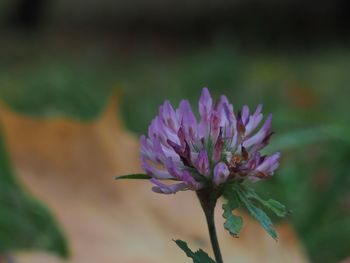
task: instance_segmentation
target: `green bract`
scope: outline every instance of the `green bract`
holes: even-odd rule
[[[187,243],[181,240],[174,240],[177,245],[185,252],[187,256],[193,259],[193,263],[216,263],[215,261],[208,256],[208,254],[201,249],[197,250],[199,251],[194,252],[188,247]]]
[[[280,217],[284,217],[287,213],[286,207],[277,201],[270,199],[266,201],[257,195],[253,189],[246,186],[242,184],[234,184],[227,187],[224,192],[224,197],[226,198],[227,202],[223,205],[224,213],[223,215],[226,220],[224,224],[225,228],[229,231],[232,236],[237,236],[242,227],[242,221],[241,217],[235,216],[232,213],[232,211],[240,206],[244,206],[253,217],[259,221],[259,222],[271,237],[277,240],[277,234],[268,215],[263,211],[262,207],[267,208],[275,214]]]

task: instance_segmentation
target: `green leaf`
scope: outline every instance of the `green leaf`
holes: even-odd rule
[[[146,174],[132,174],[128,175],[118,176],[114,177],[115,180],[128,179],[143,179],[148,180],[146,179],[151,179],[152,177]]]
[[[227,201],[222,207],[224,211],[223,216],[226,219],[224,225],[225,229],[229,231],[230,234],[235,237],[238,237],[239,233],[241,230],[243,225],[243,221],[241,217],[233,214],[233,210],[238,208],[239,206],[239,201],[236,193],[230,189],[224,194],[224,196]]]
[[[201,249],[197,250],[199,251],[194,252],[188,247],[187,243],[181,240],[174,240],[175,243],[185,252],[187,256],[193,259],[193,263],[216,263],[215,261],[208,256],[208,254]]]
[[[286,208],[284,205],[277,201],[272,199],[267,200],[267,201],[258,196],[254,190],[254,189],[244,186],[245,191],[247,195],[247,197],[255,200],[267,208],[268,208],[279,217],[285,217],[287,214],[288,213]]]
[[[252,201],[249,198],[249,194],[246,192],[241,188],[237,188],[237,193],[240,200],[244,205],[253,217],[257,219],[269,235],[275,239],[277,239],[277,233],[273,227],[273,225],[270,219],[262,209],[254,205]]]
[[[261,203],[263,204],[279,217],[285,217],[287,214],[288,213],[286,207],[284,205],[277,201],[272,199],[265,201],[261,199]]]

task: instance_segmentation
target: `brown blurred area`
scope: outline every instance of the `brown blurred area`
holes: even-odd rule
[[[146,182],[117,182],[112,179],[116,175],[141,171],[138,160],[138,141],[136,136],[127,131],[116,113],[118,106],[118,99],[114,98],[101,116],[94,123],[82,123],[63,118],[51,119],[37,119],[18,115],[1,105],[0,115],[11,158],[14,164],[16,172],[25,185],[33,194],[46,202],[62,225],[71,246],[72,256],[68,261],[73,263],[100,262],[142,263],[187,262],[182,252],[177,249],[171,239],[184,238],[194,245],[210,251],[205,222],[195,196],[192,192],[182,192],[172,196],[161,196],[150,191],[150,184]],[[225,257],[235,259],[229,262],[243,262],[247,263],[264,262],[307,262],[294,230],[285,222],[277,227],[280,237],[278,243],[271,239],[256,222],[245,216],[245,225],[240,238],[233,238],[220,227],[224,222],[218,208],[217,215],[219,235]],[[56,263],[64,261],[49,254],[34,252],[25,252],[16,254],[16,263]]]

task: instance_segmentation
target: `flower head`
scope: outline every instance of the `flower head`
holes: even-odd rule
[[[148,130],[148,136],[141,136],[141,157],[142,165],[147,174],[153,177],[150,181],[154,184],[153,191],[159,193],[170,194],[182,190],[199,190],[209,186],[217,187],[228,182],[241,181],[248,179],[255,181],[270,178],[279,165],[280,153],[269,155],[261,155],[260,150],[267,145],[272,134],[271,127],[272,114],[270,114],[262,125],[262,105],[258,106],[254,113],[250,113],[248,106],[244,106],[238,113],[234,114],[233,107],[223,94],[218,102],[214,104],[208,89],[204,87],[199,102],[200,119],[198,122],[187,99],[181,101],[179,107],[175,110],[168,100],[159,108],[159,115],[152,120]],[[172,184],[163,184],[160,180],[171,180],[176,182]]]

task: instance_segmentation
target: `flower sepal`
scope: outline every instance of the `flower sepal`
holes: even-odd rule
[[[208,254],[201,249],[198,250],[194,252],[190,249],[185,241],[179,240],[174,240],[174,241],[178,246],[181,250],[182,249],[189,258],[192,258],[193,262],[194,263],[217,263],[211,258],[210,258]]]
[[[130,175],[115,176],[114,178],[115,180],[132,179],[139,179],[148,180],[152,178],[150,175],[146,174],[128,174]]]

